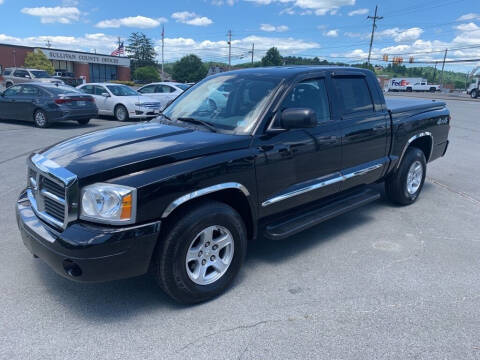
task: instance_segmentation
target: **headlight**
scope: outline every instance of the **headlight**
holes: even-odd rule
[[[94,222],[114,224],[129,224],[135,222],[136,214],[136,189],[127,186],[103,183],[98,183],[84,187],[81,192],[81,213],[80,218]]]

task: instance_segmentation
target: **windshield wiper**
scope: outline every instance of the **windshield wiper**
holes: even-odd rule
[[[207,128],[213,132],[217,133],[217,129],[211,124],[205,121],[189,117],[180,117],[176,120],[192,123],[193,124],[202,125]]]
[[[163,113],[161,113],[158,115],[168,120],[169,121],[173,121],[171,118]]]

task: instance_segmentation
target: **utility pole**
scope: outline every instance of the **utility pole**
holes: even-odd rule
[[[444,68],[447,55],[448,49],[445,49],[444,57],[442,65],[441,75],[441,79],[440,84],[441,88],[443,88],[444,76]]]
[[[254,43],[252,43],[251,58],[251,63],[253,66],[254,60]]]
[[[161,71],[161,76],[162,82],[164,79],[164,34],[164,27],[162,24],[162,32],[161,36],[162,40],[162,46],[161,50],[162,54],[161,53],[162,58]]]
[[[369,51],[367,63],[370,64],[371,54],[374,36],[375,31],[376,27],[376,21],[379,20],[383,19],[383,16],[377,16],[378,5],[376,5],[375,9],[375,13],[373,17],[372,16],[368,16],[367,19],[373,19],[372,30],[369,48]]]
[[[436,77],[437,67],[438,62],[435,62],[434,72],[433,76],[433,80],[431,81],[435,82]]]
[[[231,68],[231,42],[232,34],[231,30],[228,30],[227,37],[228,35],[228,39],[229,51],[228,59],[229,71]]]
[[[47,48],[51,48],[51,44],[50,40],[47,40],[46,43]]]

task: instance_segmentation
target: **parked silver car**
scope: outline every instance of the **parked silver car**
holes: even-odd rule
[[[190,87],[191,85],[181,83],[173,82],[158,82],[146,85],[137,90],[140,93],[156,99],[161,103],[162,110],[169,102],[177,97]]]
[[[2,84],[6,89],[14,85],[29,82],[44,83],[65,84],[62,80],[55,78],[50,75],[44,70],[35,69],[17,68],[6,68],[3,73],[3,79]]]

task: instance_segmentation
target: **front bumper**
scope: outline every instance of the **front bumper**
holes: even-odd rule
[[[24,243],[31,253],[44,261],[55,271],[59,274],[70,279],[83,282],[98,282],[126,278],[141,275],[147,272],[150,264],[152,255],[159,236],[161,221],[142,225],[121,228],[98,226],[79,222],[70,224],[63,232],[59,232],[38,218],[34,212],[24,191],[16,204],[17,223]]]
[[[130,111],[129,114],[130,118],[137,118],[154,117],[158,116],[161,112],[160,107],[156,108],[143,107],[135,106],[135,110],[134,111]]]

